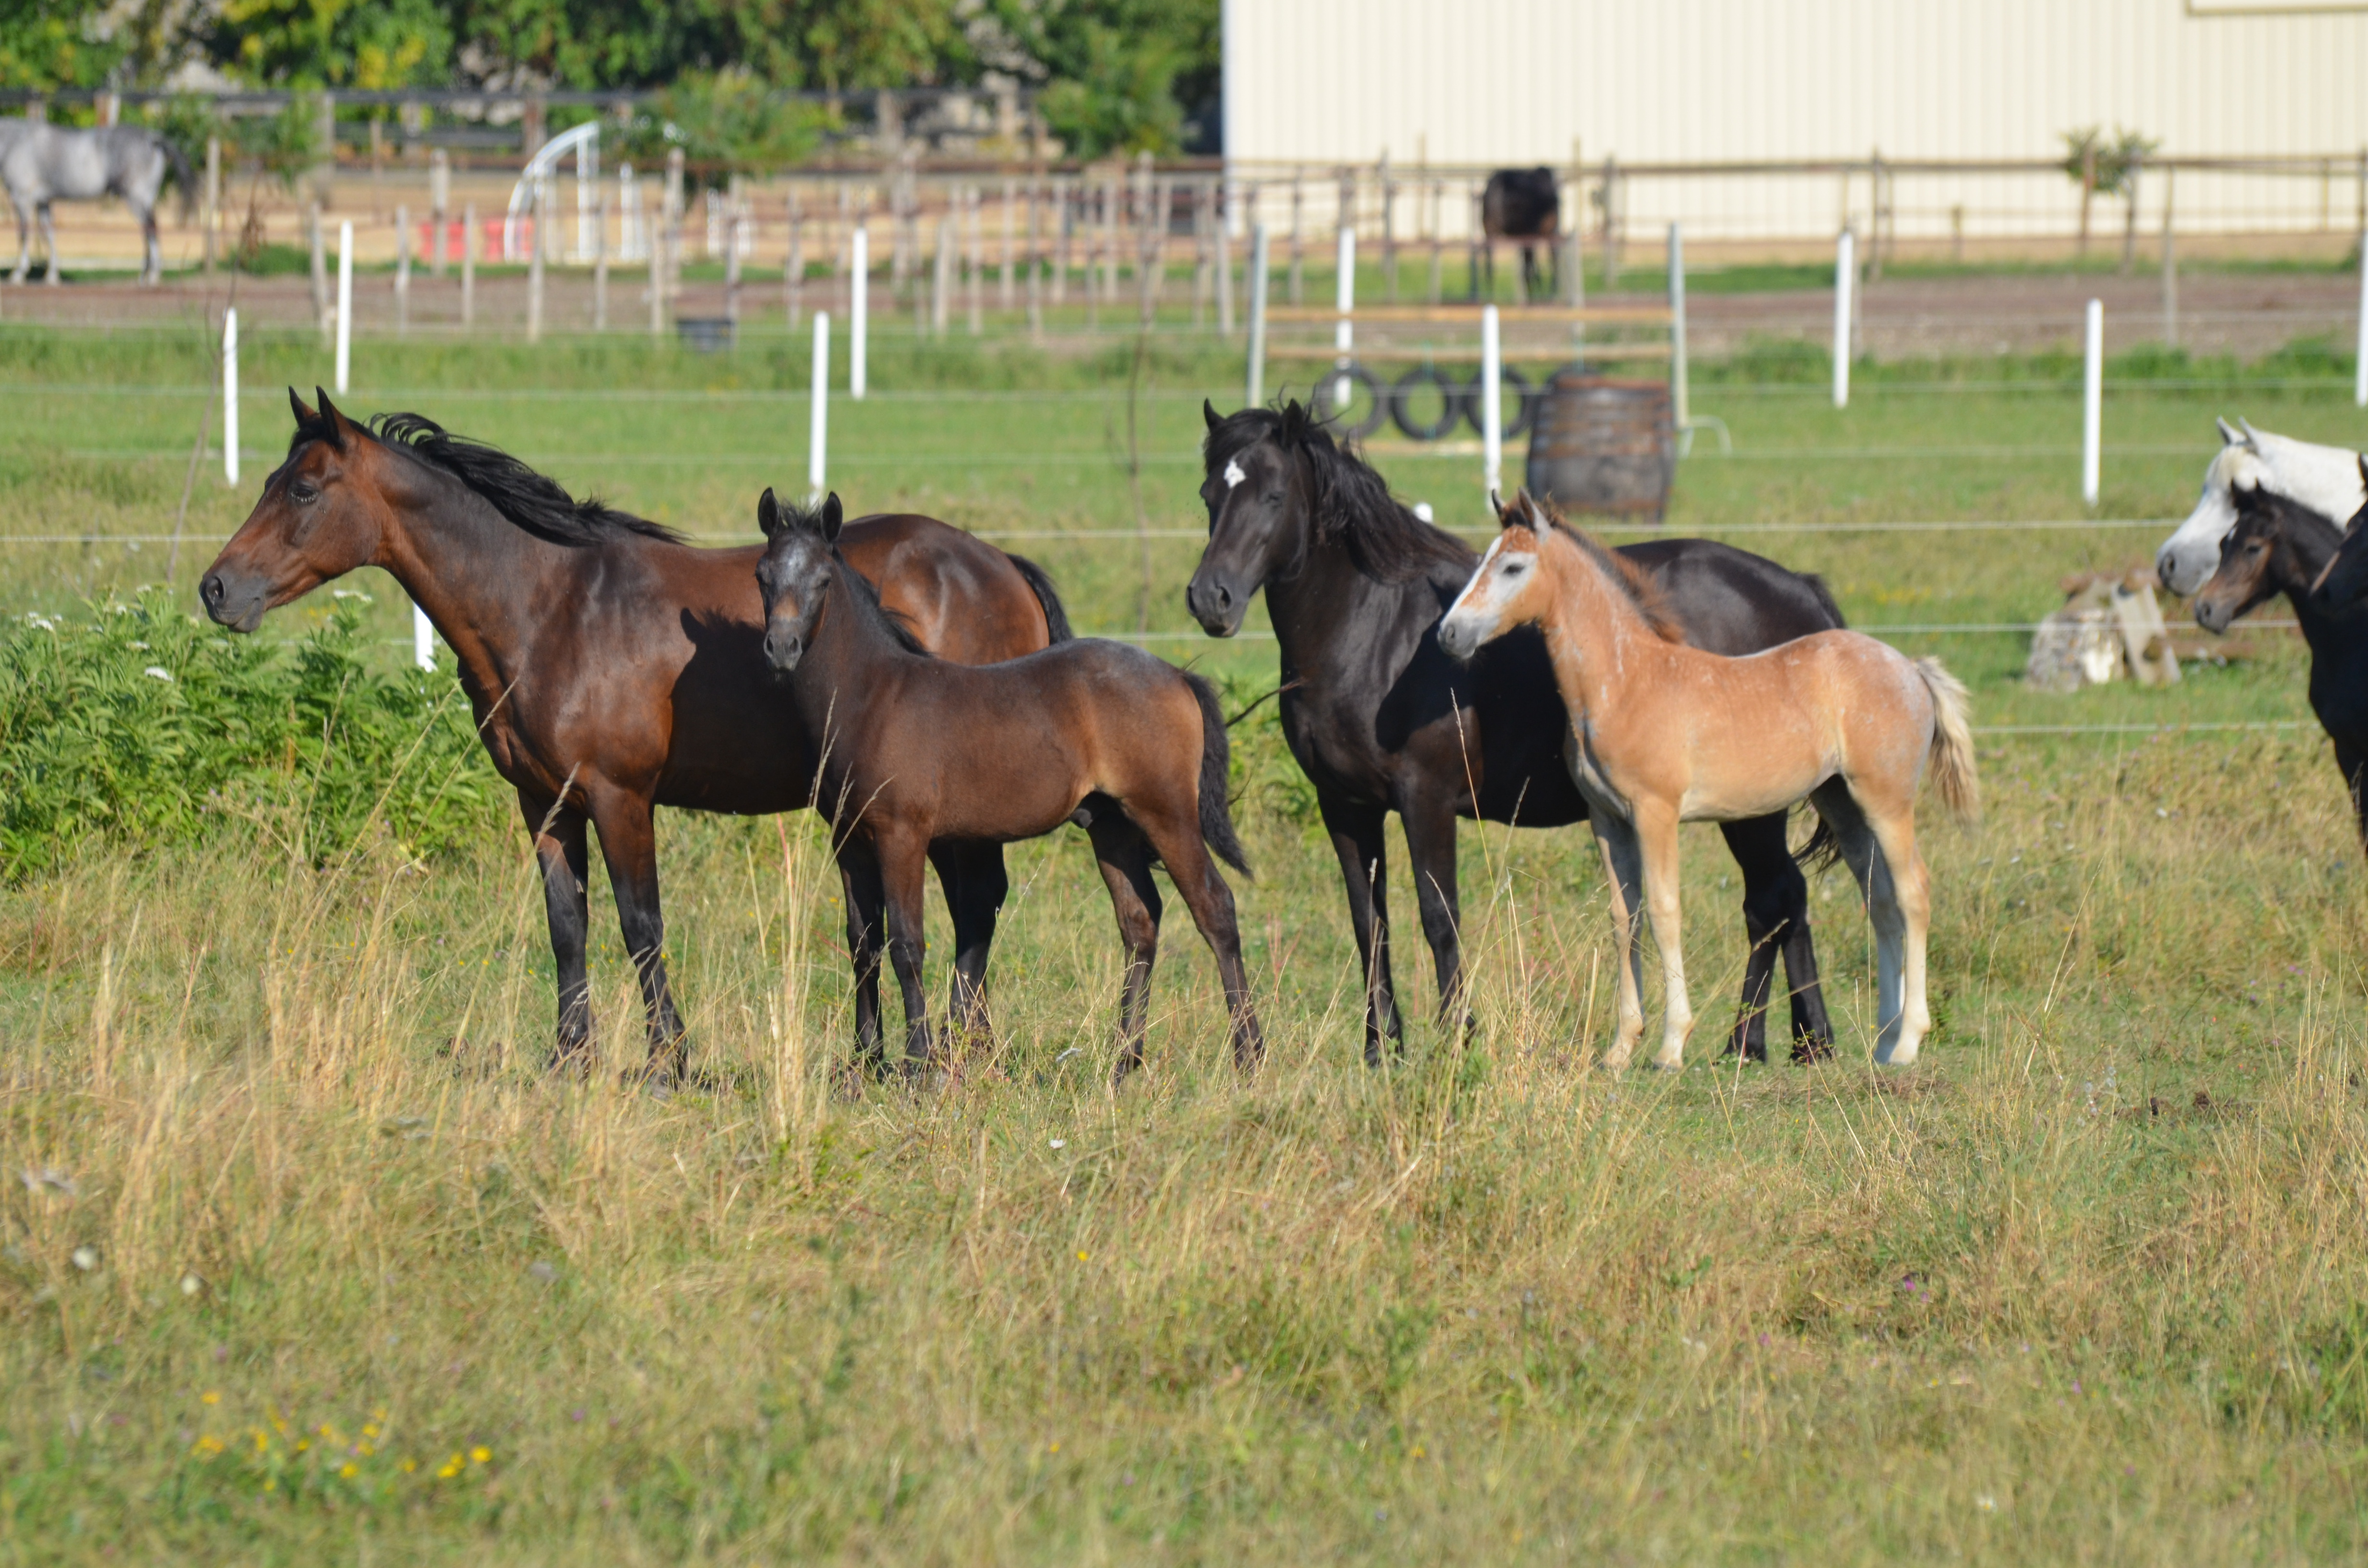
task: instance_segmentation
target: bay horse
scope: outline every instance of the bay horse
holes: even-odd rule
[[[586,960],[587,824],[596,827],[646,1009],[653,1080],[679,1080],[688,1049],[666,975],[653,813],[661,805],[748,816],[805,806],[814,769],[762,660],[763,606],[753,579],[760,548],[690,549],[671,529],[567,491],[498,449],[454,437],[417,414],[386,414],[366,429],[318,394],[317,411],[290,392],[296,425],[288,457],[199,585],[208,614],[236,631],[253,631],[266,612],[363,564],[393,574],[451,647],[487,754],[517,796],[541,869],[558,988],[555,1066],[588,1066],[591,1017]],[[916,638],[951,659],[981,664],[1037,651],[1070,634],[1052,583],[1033,565],[928,517],[896,516],[860,519],[847,528],[848,559],[879,578],[890,611],[905,617]],[[955,1012],[983,1029],[986,957],[1007,884],[999,846],[947,843],[931,846],[957,936]],[[877,986],[857,1015],[878,1017]]]
[[[1236,1066],[1254,1071],[1264,1047],[1247,990],[1233,896],[1209,851],[1247,874],[1226,801],[1229,738],[1211,686],[1134,646],[1103,640],[1074,640],[1007,663],[973,668],[935,658],[896,624],[843,555],[840,500],[834,493],[817,508],[781,507],[768,487],[757,510],[768,544],[756,573],[765,608],[764,656],[787,683],[809,753],[819,759],[816,807],[829,817],[850,898],[885,914],[888,954],[905,999],[908,1074],[935,1062],[922,987],[922,852],[938,839],[1003,843],[1042,835],[1075,819],[1087,828],[1113,905],[1126,955],[1113,1082],[1122,1081],[1143,1060],[1145,1006],[1163,904],[1150,871],[1163,863],[1215,957],[1228,1007]],[[885,1056],[877,1035],[861,1042],[865,1066],[882,1072]],[[878,950],[856,950],[858,973],[877,970]]]
[[[1664,1034],[1654,1064],[1676,1070],[1693,1018],[1686,991],[1680,928],[1679,824],[1767,815],[1812,799],[1869,902],[1878,945],[1877,1062],[1912,1063],[1930,1027],[1925,972],[1930,881],[1916,846],[1915,797],[1929,757],[1941,797],[1961,822],[1974,820],[1979,801],[1965,688],[1933,658],[1910,658],[1861,631],[1826,631],[1736,659],[1687,645],[1645,575],[1522,493],[1500,511],[1502,531],[1440,625],[1439,642],[1451,656],[1466,656],[1520,625],[1541,626],[1571,723],[1559,738],[1602,850],[1621,945],[1615,1036],[1605,1064],[1622,1068],[1643,1029],[1640,912],[1648,912],[1661,956],[1666,994]]]
[[[2198,625],[2219,635],[2238,617],[2281,593],[2291,603],[2312,656],[2307,695],[2312,708],[2331,743],[2364,843],[2368,845],[2368,795],[2363,795],[2363,768],[2368,768],[2368,617],[2312,589],[2341,566],[2368,514],[2364,506],[2343,532],[2328,517],[2302,503],[2263,487],[2236,491],[2237,523],[2223,540],[2219,568],[2195,597],[2193,613]]]
[[[1212,636],[1234,636],[1261,586],[1281,650],[1281,715],[1286,744],[1311,783],[1339,863],[1365,982],[1365,1054],[1371,1064],[1404,1035],[1391,966],[1383,830],[1389,812],[1402,818],[1422,926],[1437,968],[1442,1028],[1463,1010],[1456,818],[1547,827],[1584,821],[1588,808],[1563,765],[1560,738],[1569,725],[1541,635],[1515,631],[1466,663],[1442,653],[1434,629],[1479,560],[1463,542],[1417,518],[1391,494],[1383,479],[1296,403],[1220,416],[1205,402],[1204,485],[1211,538],[1186,593],[1191,614]],[[1678,538],[1622,546],[1619,553],[1647,574],[1692,643],[1719,653],[1744,654],[1844,623],[1822,581],[1713,540]],[[1827,1052],[1832,1033],[1818,983],[1805,880],[1787,846],[1783,815],[1721,824],[1743,878],[1743,913],[1750,949],[1729,1049],[1763,1061],[1770,988],[1780,950],[1788,974],[1793,1060]]]
[[[154,211],[164,181],[169,176],[177,184],[182,219],[187,220],[194,199],[194,178],[185,155],[171,140],[145,127],[120,126],[78,130],[18,119],[0,119],[0,185],[5,185],[19,227],[19,253],[10,281],[23,283],[29,266],[28,216],[38,218],[47,256],[46,282],[55,285],[63,279],[51,205],[58,199],[94,200],[111,195],[120,199],[139,221],[144,243],[140,282],[151,286],[161,280],[161,246]]]

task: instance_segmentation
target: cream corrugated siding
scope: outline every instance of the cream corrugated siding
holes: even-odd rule
[[[1590,165],[1615,153],[1623,163],[1856,158],[2043,158],[2061,155],[2060,132],[2084,125],[2130,126],[2181,155],[2336,154],[2333,226],[2356,222],[2357,160],[2368,139],[2368,7],[2331,13],[2191,16],[2180,0],[1227,0],[1224,13],[1227,155],[1253,165],[1371,163],[1384,150],[1403,167],[1422,149],[1447,164],[1566,164],[1576,136]],[[1631,226],[1678,216],[1714,232],[1825,233],[1841,215],[1839,181],[1832,177],[1641,183],[1628,194]],[[1964,204],[1969,233],[2061,230],[2078,201],[2062,178],[1933,178],[1899,182],[1900,232],[1945,232],[1951,205]],[[2181,226],[2317,227],[2322,200],[2317,178],[2214,175],[2180,180]],[[2099,203],[2100,230],[2118,228],[2119,202]],[[1852,205],[1863,214],[1866,181],[1860,179]]]

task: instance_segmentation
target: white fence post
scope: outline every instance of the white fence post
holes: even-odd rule
[[[238,325],[235,306],[225,311],[222,345],[223,464],[226,484],[236,486],[240,479]]]
[[[829,381],[830,317],[826,310],[814,313],[809,443],[809,505],[818,500],[825,494],[828,387]]]
[[[1336,347],[1338,368],[1344,372],[1351,362],[1355,283],[1356,233],[1353,227],[1344,222],[1338,232],[1336,263],[1337,273],[1336,298]],[[1336,416],[1345,411],[1350,393],[1351,381],[1344,373],[1336,379],[1332,409]]]
[[[347,392],[349,384],[351,325],[353,225],[349,219],[340,224],[336,311],[335,365],[334,388],[340,396]]]
[[[1850,325],[1855,274],[1854,234],[1846,227],[1838,237],[1835,266],[1832,403],[1837,410],[1848,407],[1850,390]]]
[[[2087,305],[2083,432],[2082,494],[2084,504],[2092,508],[2098,505],[2100,486],[2101,397],[2103,340],[2101,301],[2093,298]]]
[[[1248,289],[1248,342],[1247,360],[1245,406],[1257,407],[1263,404],[1263,378],[1267,324],[1269,248],[1268,230],[1263,222],[1255,222],[1251,225]]]
[[[852,233],[849,299],[850,334],[850,398],[862,402],[867,396],[868,273],[868,233],[866,225],[860,221]]]
[[[2354,398],[2356,406],[2368,407],[2368,230],[2363,230],[2361,246],[2362,260],[2361,265],[2360,317],[2356,347]]]
[[[1485,306],[1482,317],[1482,363],[1480,371],[1483,415],[1484,472],[1486,491],[1493,500],[1501,488],[1502,447],[1502,370],[1499,314],[1496,304]]]
[[[1691,423],[1686,325],[1685,268],[1681,226],[1673,222],[1668,229],[1668,292],[1671,321],[1671,389],[1675,428],[1681,432],[1689,430]]]

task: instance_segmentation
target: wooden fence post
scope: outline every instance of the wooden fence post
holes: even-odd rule
[[[394,284],[397,331],[399,335],[407,335],[412,250],[412,239],[408,206],[398,203],[393,212],[397,233],[397,259]]]
[[[461,323],[465,326],[473,324],[475,254],[478,239],[476,209],[473,203],[465,203],[462,210],[462,233],[461,239]]]

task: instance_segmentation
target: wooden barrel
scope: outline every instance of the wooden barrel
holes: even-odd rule
[[[1664,382],[1601,378],[1568,368],[1551,376],[1540,397],[1527,462],[1526,483],[1531,495],[1549,497],[1565,512],[1663,518],[1675,472],[1676,444],[1670,392]]]

